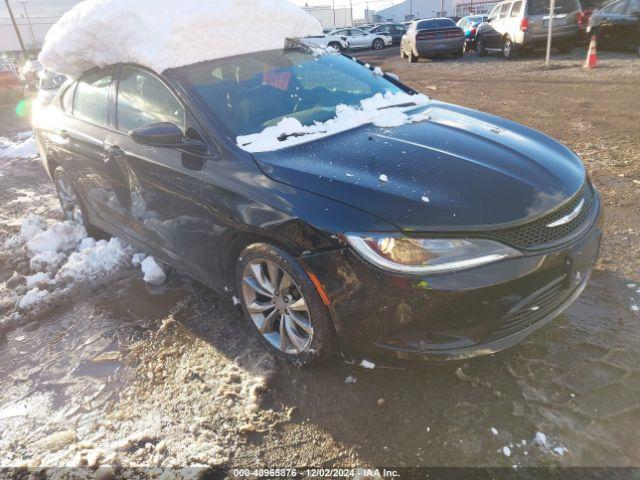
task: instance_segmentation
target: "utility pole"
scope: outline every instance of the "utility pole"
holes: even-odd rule
[[[444,0],[441,0],[441,4],[440,15],[438,16],[443,17],[444,17]]]
[[[333,20],[334,28],[338,28],[336,24],[336,15],[335,4],[335,0],[332,1]]]
[[[350,0],[350,8],[351,24],[352,28],[354,26],[353,9],[353,0]]]
[[[413,0],[410,0],[409,3],[409,19],[412,20],[413,20],[413,10],[412,6],[413,4]]]
[[[548,24],[548,29],[547,46],[545,64],[545,68],[548,68],[550,65],[550,59],[552,43],[553,23],[555,12],[555,0],[550,0],[550,10]]]
[[[19,29],[14,17],[13,12],[9,3],[9,0],[5,0],[5,3],[12,22],[15,31],[24,57],[27,58],[27,52]]]
[[[19,2],[23,7],[25,14],[26,19],[28,24],[32,39],[33,43],[32,45],[35,46],[36,44],[36,39],[27,8],[27,6],[28,2],[24,1],[20,1],[22,2]]]

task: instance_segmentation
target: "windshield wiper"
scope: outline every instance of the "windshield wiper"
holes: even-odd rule
[[[378,108],[378,110],[382,110],[394,108],[402,108],[414,106],[418,106],[416,103],[412,102],[406,102],[408,103],[404,103],[395,105],[391,105]]]
[[[316,132],[298,132],[287,134],[283,134],[276,138],[281,142],[288,140],[290,138],[294,138],[301,137],[312,134],[323,134],[328,133],[325,131],[320,131]]]

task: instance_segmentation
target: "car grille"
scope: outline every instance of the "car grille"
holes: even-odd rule
[[[528,224],[499,231],[493,232],[496,239],[523,249],[533,249],[567,239],[580,230],[590,218],[595,204],[595,194],[589,183],[585,183],[579,193],[568,203],[552,213]],[[567,224],[552,228],[546,226],[572,213],[583,199],[585,203],[578,217]]]
[[[566,275],[563,275],[540,290],[529,296],[513,308],[500,322],[499,328],[492,333],[491,340],[500,339],[522,330],[549,316],[569,298],[570,292],[567,286]]]

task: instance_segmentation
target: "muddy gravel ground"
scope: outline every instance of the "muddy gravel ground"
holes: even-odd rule
[[[492,57],[481,59],[472,54],[459,61],[446,59],[407,64],[393,49],[359,56],[396,74],[413,87],[434,97],[508,117],[558,138],[580,154],[604,198],[607,216],[602,258],[585,293],[567,313],[511,351],[463,363],[429,364],[403,369],[363,369],[335,358],[315,370],[301,371],[266,354],[232,302],[173,272],[162,287],[148,287],[135,267],[122,268],[99,280],[77,284],[35,311],[23,312],[14,305],[26,286],[9,282],[16,270],[28,274],[21,249],[4,249],[0,256],[0,318],[5,331],[0,340],[0,456],[2,466],[265,466],[541,466],[639,466],[640,462],[640,221],[640,58],[612,52],[601,53],[601,68],[588,71],[581,68],[584,52],[556,58],[554,69],[544,71],[539,54],[508,62]],[[0,158],[0,243],[18,231],[21,220],[31,213],[52,221],[59,215],[53,189],[38,159]],[[31,127],[7,107],[0,112],[0,134],[11,139]]]

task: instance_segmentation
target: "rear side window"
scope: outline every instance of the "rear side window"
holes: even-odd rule
[[[550,0],[530,0],[527,11],[527,15],[548,15],[550,8]],[[556,0],[555,5],[555,13],[557,14],[570,13],[581,10],[578,0]]]
[[[513,4],[513,6],[510,16],[513,17],[517,17],[521,14],[522,6],[522,1],[518,1]]]
[[[142,127],[148,126],[154,123],[165,122],[176,124],[184,131],[185,127],[185,112],[181,104],[169,89],[156,77],[145,71],[130,67],[124,67],[121,71],[121,76],[118,88],[117,101],[117,129],[124,131],[129,131]]]
[[[500,12],[500,18],[505,18],[507,15],[511,4],[509,3],[504,3],[506,4],[502,5]]]
[[[109,102],[109,94],[113,76],[112,72],[108,73],[102,72],[95,72],[82,78],[78,83],[74,99],[74,103],[73,114],[78,118],[99,126],[107,126],[108,122],[107,118]]]
[[[628,15],[640,13],[640,0],[629,0],[626,12]]]

